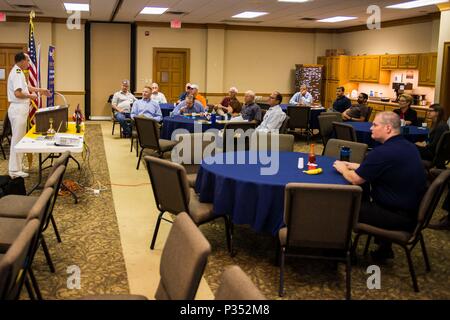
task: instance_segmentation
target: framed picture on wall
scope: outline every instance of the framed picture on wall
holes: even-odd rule
[[[406,73],[406,79],[414,79],[414,71],[410,70],[409,69]]]

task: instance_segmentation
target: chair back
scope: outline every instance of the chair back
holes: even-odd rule
[[[326,145],[323,155],[327,156],[332,157],[339,160],[340,158],[340,149],[344,146],[349,147],[351,151],[350,156],[350,162],[358,163],[362,163],[367,153],[368,145],[366,144],[355,142],[336,139],[330,139]]]
[[[271,150],[272,146],[272,139],[278,140],[278,144],[279,150],[277,151],[283,152],[281,151],[294,152],[294,136],[291,134],[280,134],[269,132],[255,132],[251,139],[250,150],[253,151],[264,151]],[[264,139],[267,143],[260,143]],[[276,151],[278,150],[273,150]]]
[[[139,145],[140,143],[141,148],[147,148],[155,150],[160,152],[159,135],[159,125],[157,121],[153,119],[142,116],[134,117],[135,125],[137,130]]]
[[[316,184],[302,183],[288,183],[285,189],[285,208],[284,217],[287,229],[286,247],[291,246],[305,248],[337,249],[346,251],[350,250],[352,230],[358,218],[360,207],[362,191],[361,187],[350,185]]]
[[[27,216],[27,220],[30,221],[34,219],[35,219],[39,220],[42,225],[44,221],[46,216],[46,212],[47,212],[50,205],[50,201],[54,192],[53,188],[49,187],[44,189],[44,191],[40,194],[38,198],[31,208]]]
[[[437,173],[441,170],[436,169],[432,169],[430,173],[437,175],[427,190],[421,201],[419,208],[418,215],[417,224],[410,242],[415,241],[420,234],[422,230],[426,228],[430,221],[437,206],[444,191],[450,180],[450,169],[443,170],[439,173]]]
[[[352,141],[356,142],[357,141],[356,134],[355,130],[351,125],[339,122],[333,122],[333,130],[336,138],[341,140]]]
[[[330,112],[326,112],[319,115],[318,117],[320,136],[321,134],[323,145],[325,146],[331,137],[333,133],[333,122],[337,122],[342,121],[342,119],[339,113]]]
[[[175,140],[180,142],[172,148],[171,156],[172,162],[180,163],[186,166],[187,165],[191,166],[192,165],[199,166],[203,160],[203,156],[205,148],[209,146],[214,140],[216,136],[213,132],[202,132],[200,133],[188,133],[178,134],[175,136]],[[184,157],[184,153],[190,151],[190,157]],[[212,150],[211,155],[214,156],[215,154],[215,150]],[[201,150],[197,149],[199,144],[201,145]],[[186,148],[187,145],[190,146],[190,149]]]
[[[186,171],[182,165],[165,160],[150,156],[143,157],[144,158],[151,183],[155,201],[157,206],[160,211],[167,211],[173,214],[177,214],[183,211],[189,212],[188,208],[190,199],[189,187],[186,175]]]
[[[225,124],[223,131],[223,150],[229,151],[233,150],[238,151],[248,150],[250,145],[250,140],[253,133],[256,127],[256,123],[247,121],[239,122],[229,122]],[[227,139],[232,138],[232,143]]]
[[[39,227],[39,220],[34,219],[27,222],[25,226],[1,259],[0,260],[0,300],[16,300],[18,299],[29,267],[31,263],[31,259],[29,259],[33,245],[37,238]]]
[[[287,114],[279,130],[279,133],[282,134],[287,134],[287,129],[288,131],[290,118]]]
[[[60,165],[63,165],[67,167],[70,156],[70,151],[67,151],[63,153],[54,161],[52,166],[50,170],[49,177],[51,176]]]
[[[162,253],[160,265],[160,280],[158,288],[155,295],[156,300],[194,300],[208,257],[211,252],[211,247],[209,243],[187,213],[183,212],[178,214],[170,231],[164,247]]]
[[[240,267],[236,265],[233,265],[226,268],[221,277],[221,283],[215,295],[215,300],[267,300],[264,296]]]
[[[434,158],[432,162],[432,167],[443,169],[446,167],[446,163],[450,160],[450,131],[446,131],[446,132],[442,134],[437,144]]]
[[[287,114],[289,117],[289,123],[288,125],[289,129],[294,130],[297,128],[304,129],[309,129],[311,107],[305,106],[300,107],[298,106],[288,106],[287,109]]]
[[[4,118],[3,125],[0,137],[0,144],[3,143],[4,139],[8,137],[8,136],[12,134],[11,128],[11,124],[9,118],[8,113],[6,110]]]
[[[372,107],[368,107],[368,110],[365,118],[365,122],[368,122],[370,119],[373,109]]]
[[[262,110],[268,110],[270,107],[270,105],[266,103],[257,103]]]

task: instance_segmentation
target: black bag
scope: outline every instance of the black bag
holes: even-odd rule
[[[9,175],[4,175],[6,176],[0,176],[0,197],[13,194],[18,195],[26,195],[26,191],[25,187],[24,178],[20,177],[15,178],[11,179]]]

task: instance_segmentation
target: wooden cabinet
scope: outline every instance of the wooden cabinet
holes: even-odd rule
[[[362,56],[352,56],[354,57],[350,57],[349,66],[349,80],[352,81],[364,81],[364,57]]]
[[[344,83],[348,81],[348,56],[333,56],[331,57],[318,57],[317,63],[324,65],[325,69],[325,79],[330,80],[338,80]]]
[[[425,54],[421,54],[419,58],[418,69],[419,67],[419,73],[418,86],[434,86],[435,84],[436,73],[437,63],[437,53],[427,53]]]
[[[418,65],[419,55],[415,54],[403,54],[398,56],[398,68],[401,69],[417,69]]]
[[[380,57],[378,56],[365,56],[364,59],[364,64],[363,81],[366,82],[378,82],[380,75]]]
[[[336,90],[339,85],[339,81],[335,80],[327,80],[325,86],[325,92],[324,105],[327,109],[328,108],[332,106],[334,101],[336,98]]]
[[[380,69],[385,70],[396,69],[398,68],[398,64],[399,56],[397,55],[385,55],[380,57]]]

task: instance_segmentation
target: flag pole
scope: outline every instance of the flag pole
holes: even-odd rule
[[[33,161],[33,153],[27,153],[28,166],[29,170],[31,169]],[[34,10],[32,10],[29,15],[30,19],[29,23],[30,23],[31,26],[33,22],[33,18],[35,18],[35,14]],[[31,118],[30,121],[28,123],[30,128],[32,127],[31,122]]]

